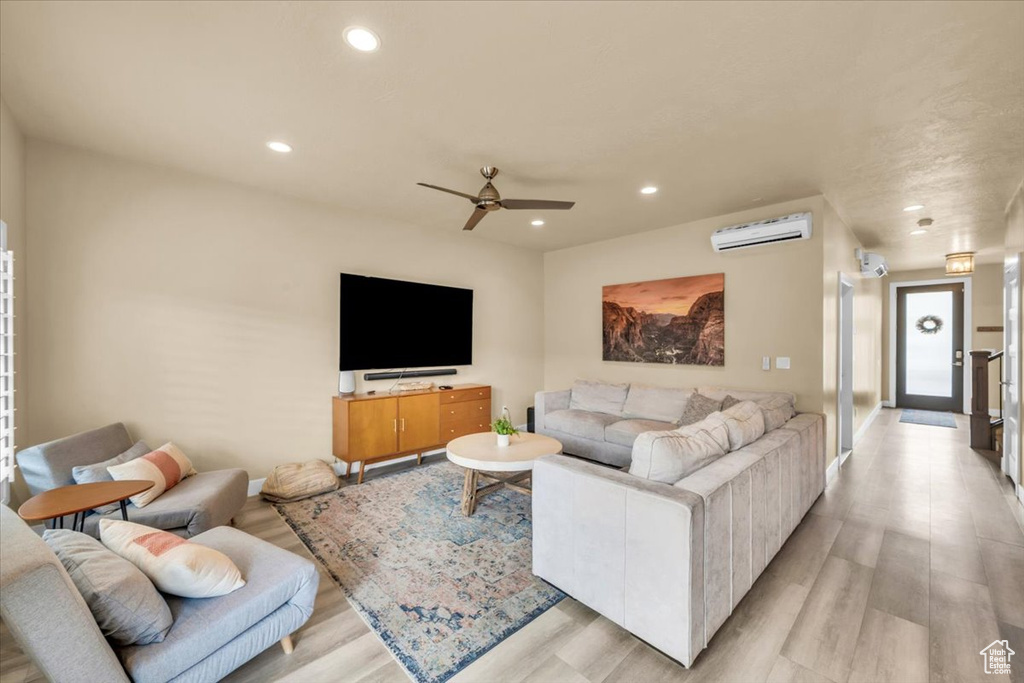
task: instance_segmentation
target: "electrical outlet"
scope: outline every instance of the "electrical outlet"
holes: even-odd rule
[[[762,361],[762,370],[766,371],[770,371],[771,367],[771,356],[763,356]]]
[[[776,357],[776,369],[790,369],[790,357]]]

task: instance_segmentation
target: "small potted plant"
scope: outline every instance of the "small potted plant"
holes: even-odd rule
[[[510,444],[510,437],[519,433],[512,423],[507,407],[503,407],[501,416],[492,422],[491,426],[493,430],[497,435],[497,445],[500,447],[508,447]]]

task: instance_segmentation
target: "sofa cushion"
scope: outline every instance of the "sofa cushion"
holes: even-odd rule
[[[114,480],[144,480],[153,482],[154,486],[143,492],[130,497],[130,501],[137,507],[142,508],[187,477],[196,474],[191,462],[174,443],[167,443],[156,450],[146,454],[140,458],[110,467],[108,471]]]
[[[654,420],[638,419],[629,419],[615,422],[606,427],[604,435],[605,441],[624,446],[631,447],[640,433],[650,431],[663,431],[676,429],[676,424]]]
[[[619,416],[596,412],[573,409],[564,410],[554,411],[546,415],[545,420],[546,428],[572,435],[596,441],[605,441],[605,427],[619,420]]]
[[[103,544],[142,570],[162,592],[183,597],[196,598],[218,597],[233,592],[246,584],[239,570],[226,555],[167,532],[124,521],[104,519],[100,523],[100,536]]]
[[[696,423],[706,418],[711,414],[720,410],[722,403],[722,399],[716,399],[705,396],[698,393],[693,393],[689,398],[681,420],[681,425],[688,425]]]
[[[679,428],[677,431],[685,435],[691,435],[702,434],[704,438],[712,440],[723,452],[729,452],[730,448],[730,444],[727,425],[724,416],[720,413],[715,412],[697,423]]]
[[[171,530],[185,537],[193,536],[220,525],[228,524],[233,516],[241,510],[247,498],[249,477],[244,469],[226,469],[199,473],[186,479],[143,508],[128,505],[128,514],[131,521],[158,529]],[[85,519],[85,532],[95,537],[99,536],[98,522],[104,518],[121,519],[118,511],[105,516],[91,515]]]
[[[722,412],[729,435],[730,450],[738,450],[760,438],[765,433],[765,423],[761,408],[758,404],[751,401],[743,401]]]
[[[614,415],[621,415],[629,388],[629,384],[614,384],[597,381],[576,380],[571,390],[570,403],[569,409],[604,413]]]
[[[130,449],[133,443],[123,423],[116,423],[104,427],[23,449],[15,455],[19,468],[32,495],[36,495],[44,491],[75,483],[72,472],[74,466],[89,465],[114,457]]]
[[[722,457],[726,452],[721,443],[721,435],[716,437],[710,430],[692,426],[676,430],[657,432],[644,432],[639,435],[634,444],[632,461],[629,471],[631,475],[668,484],[672,484]],[[724,429],[724,423],[720,426]]]
[[[794,414],[794,410],[792,404],[784,397],[775,397],[759,403],[764,419],[766,433],[779,428],[792,418]]]
[[[172,616],[167,604],[150,580],[133,564],[105,547],[97,540],[85,534],[65,529],[44,531],[43,539],[60,560],[89,607],[102,633],[115,645],[147,644],[161,642],[172,625]]]
[[[143,456],[152,451],[145,442],[139,441],[128,450],[115,457],[92,465],[76,466],[72,468],[72,475],[76,484],[80,484],[113,481],[113,479],[107,470],[107,467],[115,466]],[[95,508],[94,512],[98,514],[106,514],[119,510],[119,505],[115,503]]]
[[[751,391],[725,388],[714,386],[705,386],[697,388],[697,392],[708,397],[719,400],[724,400],[727,396],[731,396],[736,399],[741,400],[750,400],[762,405],[766,402],[776,398],[784,398],[791,406],[795,406],[795,395],[787,392],[765,391]]]
[[[245,586],[225,596],[206,599],[192,599],[169,596],[167,600],[175,623],[162,643],[143,647],[133,646],[118,649],[117,655],[135,683],[163,683],[186,672],[253,628],[285,610],[297,613],[299,624],[311,615],[319,578],[316,567],[311,561],[231,527],[219,527],[196,536],[192,542],[218,551],[229,557],[248,580]],[[186,680],[218,680],[223,674],[200,678],[182,677]],[[256,655],[253,651],[246,658]]]
[[[671,423],[679,425],[688,400],[693,391],[688,389],[657,387],[634,383],[630,385],[625,403],[622,409],[622,416],[628,419],[638,419],[653,420]]]

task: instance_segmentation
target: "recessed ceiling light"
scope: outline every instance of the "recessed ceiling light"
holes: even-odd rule
[[[280,141],[271,141],[266,143],[266,146],[270,149],[276,152],[283,153],[288,153],[292,151],[292,147],[288,144]]]
[[[912,231],[908,234],[913,235],[919,235],[926,234],[928,231],[924,229],[917,229]]]
[[[911,205],[904,208],[903,211],[908,212],[917,211],[925,208],[924,205],[914,204],[916,205]]]
[[[343,35],[345,40],[350,46],[359,51],[368,52],[376,51],[380,46],[380,40],[376,33],[367,28],[356,26],[345,28]]]
[[[537,227],[545,225],[545,221],[538,219],[531,221],[531,225]]]
[[[658,192],[658,188],[654,186],[646,186],[641,189],[640,192],[645,195],[650,195],[654,194]]]

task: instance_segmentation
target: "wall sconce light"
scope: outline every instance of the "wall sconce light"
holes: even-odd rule
[[[974,272],[974,252],[963,252],[959,253],[946,254],[946,275],[966,275]]]

